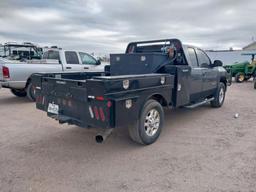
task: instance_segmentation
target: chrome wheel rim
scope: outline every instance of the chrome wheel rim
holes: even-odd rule
[[[244,75],[240,75],[239,78],[240,83],[241,82],[244,81],[245,78]]]
[[[151,137],[155,135],[157,132],[160,126],[160,113],[155,109],[151,109],[147,114],[146,118],[145,119],[144,126],[146,134]]]
[[[224,98],[224,90],[225,89],[221,88],[219,94],[219,103],[221,104],[223,102]]]

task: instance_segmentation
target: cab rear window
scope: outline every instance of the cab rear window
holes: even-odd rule
[[[60,60],[59,51],[50,51],[52,50],[45,52],[43,55],[43,59],[53,59],[61,61]]]

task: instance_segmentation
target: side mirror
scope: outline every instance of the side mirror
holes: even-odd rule
[[[98,59],[96,62],[96,65],[100,65],[101,63],[102,62]]]
[[[223,66],[223,65],[222,61],[218,60],[215,60],[212,66],[215,67]]]

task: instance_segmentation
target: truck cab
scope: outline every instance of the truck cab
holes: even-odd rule
[[[190,89],[190,102],[195,102],[199,100],[214,94],[215,91],[218,85],[218,83],[217,79],[219,79],[225,83],[225,87],[227,83],[226,79],[220,79],[219,75],[222,73],[225,78],[225,70],[221,67],[217,67],[222,65],[219,61],[215,61],[215,63],[212,63],[212,62],[207,54],[201,49],[196,47],[190,46],[184,46],[184,50],[185,50],[187,56],[188,66],[190,67],[191,71],[190,78],[191,76],[190,86],[189,91]]]

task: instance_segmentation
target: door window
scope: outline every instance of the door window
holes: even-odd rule
[[[91,56],[86,53],[80,52],[79,51],[79,55],[81,59],[82,63],[83,64],[92,65],[96,65],[97,62],[96,59],[95,59]]]
[[[65,54],[65,56],[67,64],[79,64],[79,60],[76,52],[72,51],[66,51]]]
[[[193,68],[198,67],[198,63],[196,55],[194,48],[188,48],[188,51],[191,63],[192,67],[195,67]]]
[[[202,50],[198,49],[196,50],[199,66],[201,67],[210,66],[211,62],[209,58]]]

